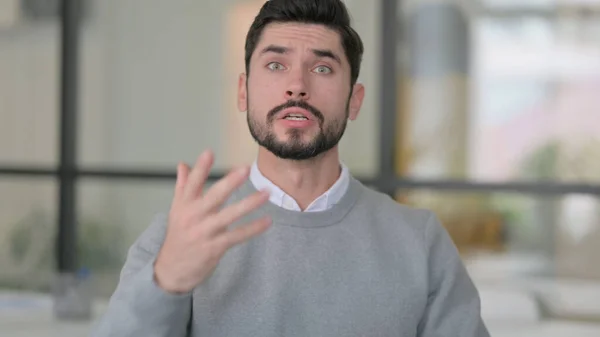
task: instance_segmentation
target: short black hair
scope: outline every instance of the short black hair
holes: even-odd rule
[[[350,65],[351,71],[351,85],[355,84],[359,76],[362,57],[364,50],[363,42],[358,34],[351,26],[351,19],[345,4],[340,0],[268,0],[262,7],[252,23],[247,35],[245,45],[245,62],[246,72],[249,76],[249,66],[252,55],[262,35],[264,28],[271,23],[283,23],[292,22],[323,25],[338,32],[340,36],[343,48]]]

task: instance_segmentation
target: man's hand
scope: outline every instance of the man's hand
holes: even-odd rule
[[[242,243],[264,232],[269,226],[271,222],[269,218],[265,217],[231,230],[227,227],[259,207],[268,200],[268,192],[258,192],[237,203],[221,209],[222,205],[230,197],[231,193],[245,182],[249,174],[249,167],[244,167],[233,171],[216,183],[203,195],[203,188],[213,163],[214,158],[212,152],[204,152],[198,159],[191,173],[186,164],[179,164],[177,172],[177,180],[165,239],[154,266],[155,279],[160,287],[171,293],[187,293],[203,282],[211,274],[226,251],[235,245]]]

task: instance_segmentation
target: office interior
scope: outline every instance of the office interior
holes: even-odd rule
[[[366,98],[358,119],[350,123],[340,146],[342,160],[357,178],[401,203],[434,210],[453,239],[482,297],[482,314],[492,336],[600,336],[600,54],[600,0],[345,0],[366,47],[359,81],[366,86]],[[85,336],[114,289],[129,246],[157,214],[169,208],[178,161],[192,163],[204,148],[216,151],[212,183],[234,167],[253,162],[257,148],[248,131],[245,115],[236,110],[237,75],[244,71],[243,48],[246,31],[264,0],[187,1],[183,0],[78,0],[46,1],[0,0],[0,335],[21,336]],[[55,313],[57,279],[82,272],[94,315],[86,320],[59,319]]]

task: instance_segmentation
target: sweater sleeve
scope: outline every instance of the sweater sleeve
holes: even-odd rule
[[[481,307],[479,294],[467,271],[453,242],[448,233],[442,226],[435,215],[431,214],[426,227],[426,243],[428,250],[428,279],[429,289],[427,306],[418,328],[418,337],[489,337],[489,333],[481,317]]]
[[[188,328],[191,312],[191,294],[174,295],[163,291],[154,281],[154,261],[163,241],[166,230],[166,216],[162,215],[156,218],[129,249],[125,263],[122,269],[119,282],[115,291],[111,297],[106,311],[93,326],[91,337],[135,337],[139,336],[158,337],[183,337],[188,335]]]

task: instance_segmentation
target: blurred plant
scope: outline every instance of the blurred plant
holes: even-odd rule
[[[558,178],[559,174],[558,166],[561,150],[560,142],[554,139],[531,152],[523,161],[518,170],[518,177],[523,179],[534,180],[552,180]]]
[[[531,209],[532,218],[526,220],[520,223],[519,226],[514,228],[516,234],[530,249],[539,250],[547,256],[550,257],[554,255],[555,238],[558,219],[560,211],[559,202],[557,198],[550,196],[541,196],[534,200]],[[553,182],[560,179],[561,172],[559,164],[563,150],[563,145],[559,140],[553,139],[535,149],[528,155],[524,159],[518,169],[518,179],[532,180]]]
[[[587,135],[579,135],[557,140],[552,140],[544,144],[533,151],[524,160],[519,172],[519,178],[525,178],[531,180],[542,180],[555,182],[564,181],[591,182],[600,180],[600,141]],[[575,254],[576,250],[582,251],[586,246],[579,243],[580,247],[575,249],[576,236],[582,234],[575,234],[583,228],[586,232],[585,237],[592,238],[600,232],[597,228],[597,222],[600,217],[598,209],[594,210],[595,203],[588,211],[592,212],[589,216],[580,213],[587,211],[580,208],[575,210],[576,218],[569,214],[569,209],[573,212],[573,204],[566,203],[564,197],[558,196],[543,196],[536,199],[530,212],[532,219],[524,222],[535,235],[535,244],[531,247],[539,247],[541,252],[545,254],[555,266],[560,259],[556,259],[557,250],[561,249],[561,259],[566,260],[565,254]],[[588,273],[589,268],[581,267],[581,275]],[[568,249],[562,248],[566,242],[569,242]],[[588,247],[596,246],[592,239]],[[549,272],[554,273],[557,271],[549,267]],[[569,275],[574,275],[572,269]],[[587,256],[593,256],[592,252]],[[576,204],[581,206],[581,202]]]
[[[529,180],[568,180],[591,181],[600,179],[600,141],[595,139],[570,139],[565,141],[552,140],[544,144],[532,151],[529,155],[525,157],[517,172],[518,178],[523,178]]]
[[[121,226],[112,225],[108,225],[92,219],[88,219],[83,221],[80,226],[80,232],[78,244],[79,260],[79,264],[96,271],[108,271],[118,269],[122,267],[126,245],[124,230]]]
[[[8,279],[0,280],[4,286],[32,287],[36,288],[40,287],[47,288],[39,278],[47,278],[55,272],[55,239],[56,227],[54,219],[50,212],[37,208],[12,226],[7,236],[8,242],[0,246],[0,261],[0,265],[4,270],[3,274],[8,275]],[[104,223],[91,219],[84,219],[78,225],[78,240],[77,245],[79,266],[88,268],[96,272],[112,271],[120,269],[123,262],[126,240],[123,227]],[[36,279],[35,275],[42,275]]]

